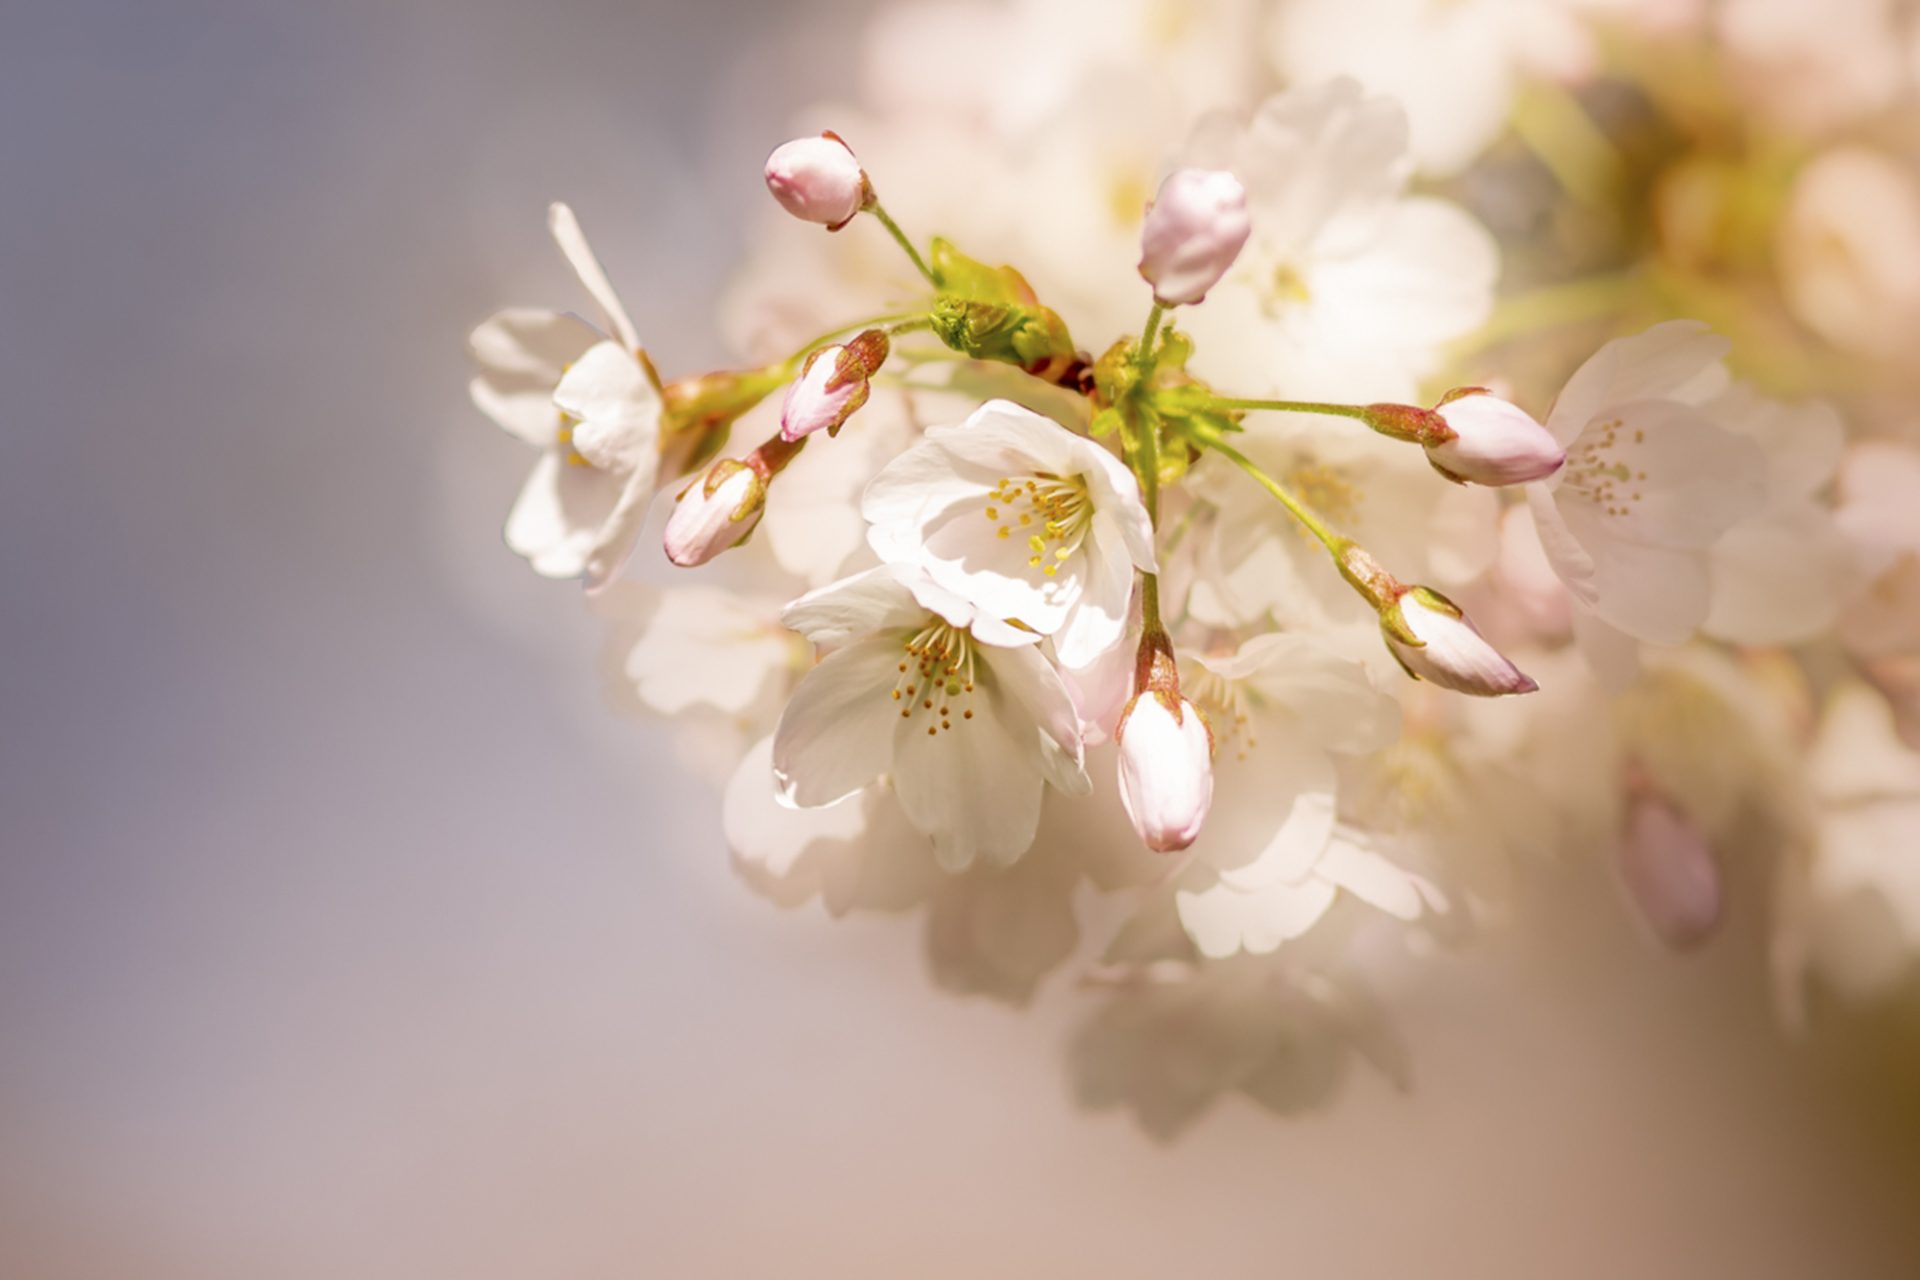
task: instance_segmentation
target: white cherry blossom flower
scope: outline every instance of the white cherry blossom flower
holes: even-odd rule
[[[1074,795],[1089,791],[1076,712],[1060,675],[1038,652],[1037,635],[1009,626],[910,568],[888,564],[802,596],[787,607],[782,621],[829,653],[796,686],[775,735],[772,766],[783,799],[802,808],[832,804],[886,774],[911,825],[931,839],[942,866],[959,871],[977,860],[1005,866],[1019,858],[1034,840],[1045,784]]]
[[[1527,491],[1541,545],[1582,613],[1628,638],[1660,644],[1682,644],[1707,620],[1711,597],[1710,552],[1722,535],[1761,508],[1765,495],[1765,462],[1756,444],[1716,424],[1706,408],[1726,387],[1725,342],[1695,321],[1672,321],[1605,346],[1572,375],[1545,424],[1567,451],[1567,465]]]
[[[1412,171],[1405,111],[1391,98],[1366,96],[1353,80],[1336,79],[1269,98],[1250,117],[1218,112],[1202,118],[1177,161],[1184,166],[1231,171],[1246,188],[1253,231],[1234,269],[1182,323],[1197,341],[1196,371],[1241,393],[1405,402],[1415,398],[1418,380],[1436,367],[1444,344],[1477,328],[1490,312],[1499,256],[1492,237],[1475,219],[1449,201],[1403,194]]]
[[[1264,954],[1310,930],[1343,891],[1400,918],[1413,919],[1442,903],[1436,888],[1397,866],[1358,833],[1336,827],[1336,755],[1380,750],[1398,735],[1399,717],[1395,702],[1374,689],[1363,668],[1318,641],[1299,634],[1267,634],[1248,641],[1235,654],[1194,659],[1183,674],[1182,688],[1209,718],[1215,741],[1213,810],[1190,850],[1190,861],[1175,883],[1175,902],[1181,924],[1204,956],[1223,957],[1242,950]]]
[[[1119,641],[1125,626],[1136,571],[1155,570],[1152,530],[1134,477],[1117,458],[1095,442],[1008,400],[986,403],[961,425],[928,429],[922,442],[887,465],[867,488],[862,504],[872,547],[887,563],[917,565],[945,589],[974,603],[984,614],[1020,622],[1037,634],[1051,636],[1062,664],[1082,668]]]
[[[604,586],[624,564],[638,536],[657,479],[662,400],[633,325],[592,252],[570,207],[556,203],[549,210],[549,230],[603,316],[609,332],[605,335],[569,315],[533,309],[509,309],[492,316],[472,333],[470,347],[482,370],[469,387],[475,404],[504,428],[542,452],[509,515],[505,529],[506,543],[545,577],[586,579],[590,587]]]

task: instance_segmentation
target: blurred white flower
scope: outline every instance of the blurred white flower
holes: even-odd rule
[[[1393,741],[1400,721],[1395,701],[1375,690],[1362,667],[1303,635],[1269,634],[1250,639],[1231,655],[1196,657],[1183,673],[1183,689],[1210,719],[1216,748],[1212,814],[1192,846],[1173,893],[1181,924],[1203,955],[1219,957],[1243,950],[1263,954],[1307,932],[1343,892],[1405,920],[1442,906],[1438,891],[1423,879],[1398,867],[1358,833],[1336,829],[1336,755],[1375,751]]]
[[[1802,0],[1725,0],[1714,10],[1714,36],[1732,63],[1735,80],[1744,88],[1748,106],[1771,124],[1811,134],[1830,131],[1858,121],[1889,105],[1901,91],[1905,72],[1898,40],[1896,0],[1825,0],[1815,5]]]
[[[1392,95],[1404,104],[1412,122],[1411,151],[1424,171],[1441,175],[1456,173],[1477,157],[1503,130],[1522,73],[1530,70],[1572,78],[1590,69],[1597,59],[1590,36],[1568,11],[1567,0],[1291,0],[1275,7],[1270,42],[1275,62],[1289,82],[1301,83],[1334,75],[1353,76],[1372,92]]]
[[[1869,659],[1920,652],[1920,501],[1920,450],[1890,441],[1869,440],[1854,444],[1846,453],[1839,477],[1836,524],[1853,543],[1868,588],[1849,603],[1840,623],[1840,636],[1851,651]]]
[[[602,586],[618,572],[630,554],[652,496],[658,470],[661,398],[632,324],[587,243],[570,208],[557,202],[549,210],[549,229],[609,327],[610,337],[567,315],[527,308],[498,312],[473,332],[469,344],[482,372],[470,384],[474,403],[505,429],[543,451],[506,520],[507,544],[543,575],[556,578],[585,577],[590,586]]]
[[[1843,605],[1861,586],[1860,558],[1835,521],[1831,507],[1819,497],[1838,471],[1845,430],[1834,408],[1819,401],[1790,405],[1768,399],[1741,383],[1705,407],[1715,422],[1760,447],[1766,469],[1764,506],[1754,514],[1732,526],[1710,549],[1710,607],[1701,629],[1714,637],[1741,643],[1771,645],[1800,643],[1829,630]]]
[[[1069,667],[1083,667],[1118,642],[1124,629],[1136,571],[1155,569],[1152,532],[1133,474],[1099,444],[1021,406],[998,400],[985,404],[960,425],[928,429],[922,442],[889,463],[867,488],[862,504],[874,550],[888,563],[918,566],[943,586],[996,618],[1016,619],[1040,635],[1053,636],[1059,659]]]
[[[1797,317],[1832,344],[1883,359],[1900,356],[1908,350],[1908,335],[1920,328],[1920,183],[1910,167],[1866,146],[1847,145],[1824,152],[1807,164],[1797,177],[1778,226],[1776,252],[1783,295]]]
[[[782,622],[829,652],[798,684],[775,732],[773,770],[784,799],[802,808],[832,804],[886,774],[912,826],[933,840],[941,865],[959,871],[979,859],[1001,865],[1017,860],[1033,841],[1045,783],[1073,795],[1088,791],[1077,719],[1068,689],[1036,648],[1037,637],[999,622],[917,572],[899,566],[882,566],[802,596],[783,611]]]
[[[1583,613],[1628,638],[1675,645],[1689,639],[1710,613],[1710,550],[1726,531],[1761,509],[1767,491],[1764,458],[1756,444],[1715,424],[1706,408],[1728,385],[1722,358],[1728,345],[1697,322],[1673,321],[1606,345],[1573,374],[1545,425],[1568,451],[1564,469],[1527,491],[1536,529],[1549,559]]]
[[[1179,157],[1181,165],[1231,171],[1247,189],[1253,232],[1239,262],[1203,306],[1181,320],[1197,341],[1196,369],[1238,393],[1402,401],[1415,399],[1416,381],[1437,363],[1440,346],[1477,328],[1489,313],[1498,261],[1496,246],[1484,228],[1456,205],[1431,197],[1403,195],[1411,171],[1405,112],[1391,98],[1367,97],[1353,80],[1341,78],[1267,99],[1251,116],[1218,111],[1202,119]]]

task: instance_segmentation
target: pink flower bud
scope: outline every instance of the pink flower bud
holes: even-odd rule
[[[764,506],[766,481],[753,466],[734,459],[718,460],[680,494],[665,528],[664,543],[668,559],[679,567],[699,566],[742,541],[757,524]]]
[[[1154,287],[1155,301],[1168,306],[1198,303],[1234,263],[1249,235],[1251,227],[1243,185],[1227,171],[1186,169],[1174,172],[1162,184],[1153,203],[1149,207],[1143,228],[1140,273]]]
[[[872,196],[871,186],[855,155],[837,135],[828,133],[791,140],[772,151],[763,170],[766,184],[778,202],[795,217],[837,230],[859,213]]]
[[[890,345],[884,332],[874,329],[865,331],[848,344],[825,347],[810,353],[799,376],[790,384],[782,407],[781,437],[793,442],[824,428],[831,437],[870,396],[870,379],[886,361]]]
[[[1693,948],[1711,937],[1721,921],[1723,902],[1722,878],[1710,847],[1702,832],[1659,796],[1642,795],[1633,800],[1619,854],[1619,872],[1628,895],[1657,938],[1668,947],[1678,950]]]
[[[1197,837],[1210,807],[1213,789],[1211,733],[1196,706],[1177,695],[1149,690],[1135,696],[1123,712],[1115,735],[1119,746],[1119,788],[1123,806],[1144,844],[1156,852],[1174,852],[1190,846]]]
[[[1566,453],[1546,428],[1519,407],[1476,388],[1449,396],[1436,410],[1455,437],[1425,446],[1432,465],[1451,478],[1491,486],[1528,483],[1549,477],[1563,465]]]
[[[1459,692],[1482,696],[1493,696],[1534,692],[1539,686],[1482,637],[1469,619],[1449,599],[1427,588],[1415,586],[1381,613],[1386,643],[1410,675]],[[1408,635],[1422,643],[1407,643]]]

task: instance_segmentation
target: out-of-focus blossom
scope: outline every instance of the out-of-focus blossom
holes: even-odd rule
[[[1725,342],[1695,322],[1674,321],[1606,345],[1576,372],[1559,397],[1546,425],[1567,450],[1567,463],[1558,473],[1527,491],[1535,525],[1548,558],[1584,613],[1627,638],[1676,645],[1688,639],[1708,617],[1711,593],[1710,550],[1726,531],[1761,509],[1767,492],[1764,459],[1756,444],[1714,423],[1706,407],[1726,389]]]
[[[1851,651],[1868,659],[1920,652],[1920,501],[1920,449],[1888,441],[1863,441],[1847,450],[1840,473],[1836,524],[1854,544],[1868,587],[1850,602],[1840,622],[1840,635]]]
[[[1778,269],[1785,299],[1798,318],[1834,345],[1880,358],[1904,355],[1910,348],[1910,335],[1920,329],[1920,178],[1890,157],[1863,146],[1848,145],[1825,152],[1809,163],[1797,178],[1777,232]]]
[[[1833,407],[1820,402],[1791,405],[1765,398],[1746,385],[1736,385],[1706,407],[1714,422],[1760,446],[1766,469],[1764,504],[1756,513],[1730,527],[1709,552],[1710,608],[1701,628],[1711,636],[1747,644],[1790,644],[1805,641],[1830,629],[1842,606],[1861,586],[1859,556],[1835,522],[1833,511],[1818,495],[1831,483],[1840,461],[1845,431]]]
[[[1235,262],[1251,231],[1245,189],[1231,173],[1219,170],[1180,169],[1164,180],[1146,214],[1142,230],[1139,272],[1153,287],[1156,301],[1171,306],[1199,303]]]
[[[1718,927],[1723,911],[1724,889],[1718,864],[1703,832],[1669,802],[1654,794],[1640,796],[1631,803],[1617,855],[1619,875],[1634,906],[1660,943],[1677,950],[1694,948],[1709,939]]]
[[[1362,667],[1305,636],[1270,634],[1249,640],[1232,654],[1197,657],[1183,673],[1182,687],[1209,718],[1215,743],[1213,808],[1174,887],[1179,921],[1203,955],[1224,956],[1243,950],[1264,954],[1312,929],[1343,892],[1404,920],[1443,905],[1437,890],[1417,875],[1402,869],[1355,832],[1336,829],[1336,756],[1376,750],[1392,740],[1399,726],[1394,701],[1375,690]]]
[[[764,165],[764,178],[768,188],[783,209],[797,218],[836,230],[856,216],[873,195],[866,175],[850,148],[835,134],[829,133],[795,139],[775,148]]]
[[[661,398],[633,325],[587,243],[571,208],[557,202],[549,210],[549,230],[608,325],[604,334],[568,315],[533,309],[511,309],[496,313],[473,332],[469,344],[481,371],[470,386],[474,403],[497,423],[542,452],[506,519],[505,541],[541,575],[556,578],[585,577],[590,586],[602,586],[616,575],[630,554],[653,492],[658,470]]]
[[[1414,400],[1417,380],[1437,363],[1440,346],[1477,328],[1489,313],[1498,252],[1486,230],[1456,205],[1435,198],[1403,195],[1411,171],[1405,112],[1390,98],[1366,96],[1354,81],[1342,78],[1268,98],[1250,117],[1222,111],[1202,119],[1180,157],[1182,165],[1233,172],[1248,192],[1253,231],[1237,265],[1184,324],[1197,340],[1196,367],[1214,381],[1247,393],[1403,401]]]
[[[1128,815],[1143,843],[1156,853],[1187,849],[1199,835],[1213,798],[1212,735],[1202,714],[1190,701],[1149,689],[1136,695],[1120,716],[1115,736],[1119,749],[1118,792]]]
[[[1898,16],[1894,0],[1828,0],[1814,5],[1801,0],[1723,0],[1714,13],[1714,35],[1732,64],[1736,80],[1744,87],[1749,107],[1774,124],[1806,133],[1826,132],[1857,121],[1889,105],[1903,87],[1904,72],[1898,38]]]
[[[935,428],[875,477],[862,502],[873,548],[886,562],[920,566],[937,582],[994,617],[1019,620],[1037,634],[1052,636],[1062,663],[1083,667],[1120,640],[1137,571],[1155,569],[1152,532],[1134,477],[1110,452],[1037,413],[1006,401],[991,401],[957,426]]]
[[[1825,711],[1811,761],[1823,803],[1817,836],[1803,863],[1788,868],[1784,915],[1776,950],[1789,1010],[1800,1009],[1804,982],[1812,976],[1845,999],[1869,1003],[1910,991],[1920,978],[1920,844],[1920,754],[1898,741],[1886,703],[1867,687],[1851,683],[1836,691]]]
[[[1033,840],[1045,783],[1075,795],[1089,790],[1073,702],[1058,674],[1037,651],[1034,634],[1011,628],[913,570],[886,565],[802,596],[784,611],[782,621],[829,653],[796,687],[775,735],[773,763],[782,796],[802,808],[832,804],[886,774],[911,824],[932,840],[941,865],[959,871],[977,860],[1006,865],[1021,857]]]
[[[1592,40],[1562,0],[1292,0],[1274,7],[1270,43],[1276,63],[1290,83],[1302,83],[1332,75],[1353,75],[1372,92],[1392,95],[1404,104],[1412,121],[1411,150],[1424,171],[1442,175],[1458,172],[1479,155],[1503,130],[1520,78],[1528,71],[1571,79],[1591,71],[1597,60]]]

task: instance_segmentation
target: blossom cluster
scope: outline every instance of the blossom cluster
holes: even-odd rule
[[[1888,850],[1920,848],[1920,450],[1850,435],[1837,406],[1736,377],[1737,342],[1688,317],[1665,315],[1595,343],[1559,385],[1534,396],[1494,306],[1501,248],[1478,215],[1428,181],[1466,171],[1512,119],[1515,99],[1591,77],[1608,23],[1678,41],[1708,19],[1683,0],[1204,2],[1171,32],[1136,7],[1012,3],[898,7],[868,35],[867,103],[773,150],[763,165],[772,214],[720,313],[740,366],[676,377],[658,370],[569,208],[548,219],[592,313],[507,309],[473,332],[475,404],[540,453],[506,520],[506,544],[542,576],[580,580],[613,625],[633,690],[723,776],[725,835],[743,879],[778,902],[924,912],[937,980],[1019,1002],[1061,967],[1159,1016],[1352,1029],[1375,938],[1404,958],[1510,909],[1515,864],[1600,849],[1648,935],[1679,951],[1712,941],[1739,866],[1770,868],[1782,1008],[1803,1017],[1808,985],[1872,1001],[1911,984],[1920,954],[1920,883]],[[1873,88],[1779,34],[1785,10],[1745,0],[1717,16],[1810,77],[1795,107],[1843,114]],[[1898,282],[1811,283],[1813,329],[1844,340],[1861,291]],[[627,571],[651,544],[695,581]],[[935,48],[977,69],[964,83],[924,72]],[[1284,86],[1264,97],[1250,47]],[[1070,14],[1077,40],[1046,38]]]

